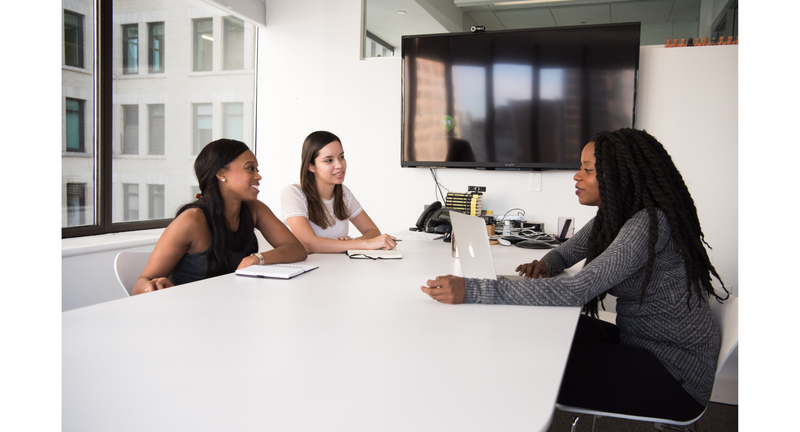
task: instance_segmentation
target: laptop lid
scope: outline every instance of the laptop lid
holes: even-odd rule
[[[481,217],[466,215],[451,210],[450,215],[453,231],[453,235],[461,265],[463,276],[470,278],[496,279],[496,275],[487,232],[485,220]]]

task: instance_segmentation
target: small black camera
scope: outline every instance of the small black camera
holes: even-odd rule
[[[476,26],[474,25],[470,27],[470,31],[474,33],[477,32],[481,32],[485,31],[485,26]]]

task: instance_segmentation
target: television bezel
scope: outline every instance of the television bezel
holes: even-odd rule
[[[639,34],[639,48],[641,44],[641,22],[628,22],[622,23],[545,27],[522,29],[511,29],[491,31],[443,33],[412,35],[403,35],[401,41],[401,143],[400,150],[401,168],[456,168],[486,170],[523,171],[570,170],[576,170],[580,168],[580,163],[537,163],[477,162],[436,161],[404,161],[405,139],[405,117],[406,95],[405,88],[406,70],[405,66],[406,56],[406,41],[411,39],[447,37],[468,37],[480,34],[490,33],[494,34],[503,33],[522,33],[544,31],[566,31],[578,29],[615,27],[636,27]],[[638,95],[638,87],[640,52],[638,48],[636,54],[633,89],[633,103],[630,127],[636,128],[636,114]]]

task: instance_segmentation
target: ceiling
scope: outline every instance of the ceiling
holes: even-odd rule
[[[487,31],[527,28],[633,22],[642,22],[642,45],[663,44],[667,37],[696,37],[700,18],[701,0],[542,0],[538,3],[515,5],[497,5],[490,1],[472,0],[366,0],[366,29],[394,47],[399,47],[402,35],[425,34],[468,31],[471,25],[483,25]],[[401,10],[406,14],[397,14]]]

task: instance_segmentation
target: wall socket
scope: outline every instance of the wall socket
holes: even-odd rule
[[[539,171],[535,173],[530,173],[529,178],[529,192],[542,192],[542,175]]]

